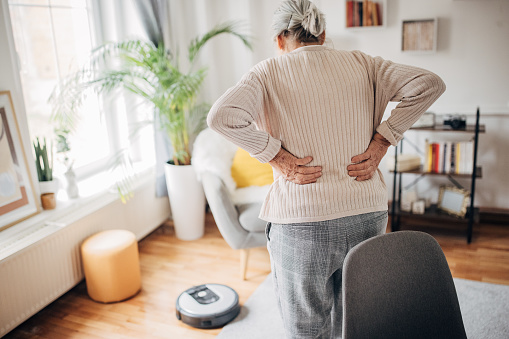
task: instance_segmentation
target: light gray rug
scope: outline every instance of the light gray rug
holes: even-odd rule
[[[509,339],[509,286],[485,283],[454,278],[454,280],[466,331],[469,339]],[[261,339],[284,338],[283,328],[272,286],[272,279],[270,274],[266,279],[255,291],[243,306],[238,317],[224,328],[216,338],[220,339]]]

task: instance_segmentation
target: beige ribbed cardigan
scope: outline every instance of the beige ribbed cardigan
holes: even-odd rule
[[[261,162],[268,162],[277,154],[281,146],[299,158],[313,156],[312,166],[322,166],[322,175],[315,184],[298,185],[285,180],[278,172],[274,173],[274,181],[261,209],[260,218],[275,223],[295,223],[321,221],[371,212],[387,210],[387,188],[379,169],[371,179],[358,182],[347,174],[347,168],[353,156],[363,153],[376,130],[395,146],[403,134],[445,90],[445,85],[437,75],[422,69],[394,63],[378,57],[372,57],[358,51],[340,51],[321,46],[305,46],[279,57],[268,59],[256,65],[240,81],[237,85],[229,89],[213,106],[208,116],[208,125],[227,139],[244,149]],[[389,101],[400,101],[387,120],[381,123],[382,117]]]

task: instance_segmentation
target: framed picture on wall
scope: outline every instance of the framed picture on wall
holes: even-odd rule
[[[34,187],[31,178],[25,149],[24,149],[10,93],[9,91],[0,91],[0,197],[0,230],[4,229],[33,215],[40,211],[38,201],[35,197]]]
[[[412,20],[404,20],[402,24],[402,51],[407,52],[417,52],[421,53],[426,52],[435,52],[437,47],[437,18],[432,19]]]

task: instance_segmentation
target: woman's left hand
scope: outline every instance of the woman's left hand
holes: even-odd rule
[[[351,160],[354,164],[348,166],[347,168],[349,176],[356,178],[356,181],[362,181],[370,179],[378,168],[379,163],[386,153],[390,144],[382,135],[377,132],[373,137],[366,151],[360,155],[354,156]]]

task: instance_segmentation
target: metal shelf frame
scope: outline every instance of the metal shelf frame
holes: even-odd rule
[[[419,175],[419,177],[404,188],[407,189],[415,184],[424,177],[428,175],[435,175],[446,176],[456,187],[463,187],[453,177],[471,178],[470,189],[470,206],[467,215],[467,243],[471,244],[473,227],[474,223],[478,221],[478,210],[474,206],[476,183],[476,179],[482,177],[482,168],[477,166],[479,133],[485,133],[485,126],[480,124],[480,109],[477,108],[475,125],[467,125],[465,129],[457,130],[452,129],[447,126],[437,126],[429,128],[412,128],[412,130],[419,131],[444,131],[474,133],[474,150],[472,174],[432,173],[424,172],[422,169],[413,171],[405,171],[397,172],[398,150],[400,155],[403,151],[403,144],[404,138],[395,148],[395,162],[393,174],[394,175],[392,204],[391,209],[391,230],[396,231],[400,230],[401,216],[411,216],[415,218],[425,218],[429,219],[429,209],[424,215],[412,214],[401,212],[400,205],[402,186],[402,174],[410,174]],[[446,220],[452,218],[439,213],[432,213],[434,219],[441,220]],[[420,152],[414,144],[410,143],[410,145]]]

